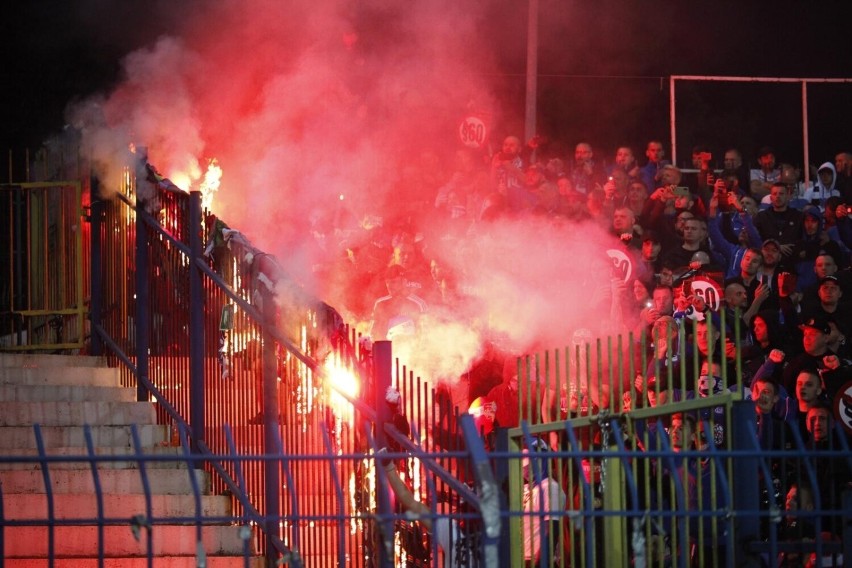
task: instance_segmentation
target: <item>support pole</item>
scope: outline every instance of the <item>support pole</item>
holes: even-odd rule
[[[525,107],[525,142],[530,140],[537,132],[537,93],[538,27],[539,0],[529,0],[528,15],[528,32],[526,78]]]
[[[144,205],[137,199],[135,256],[135,265],[136,303],[135,316],[136,320],[135,333],[136,362],[137,372],[137,401],[149,401],[149,392],[141,378],[149,379],[149,347],[150,325],[149,309],[150,305],[149,282],[149,261],[148,230],[146,224],[138,212]],[[137,175],[137,180],[144,180],[144,177]]]
[[[272,292],[260,283],[261,312],[262,316],[262,370],[263,392],[264,440],[265,454],[269,456],[278,454],[281,450],[276,444],[276,440],[280,439],[280,413],[278,395],[278,371],[275,340],[272,331],[276,323],[276,308]],[[265,479],[265,552],[267,567],[277,566],[278,553],[273,543],[273,537],[281,538],[279,523],[280,514],[280,461],[270,459],[264,463]]]
[[[670,100],[670,126],[671,148],[671,162],[673,165],[677,165],[677,159],[676,114],[676,92],[675,85],[676,77],[672,76],[669,81],[670,85],[670,90],[669,94]],[[653,189],[649,189],[649,191],[653,191]]]
[[[201,212],[201,193],[193,190],[189,197],[189,233],[190,255],[189,269],[190,349],[190,415],[192,438],[191,446],[193,453],[198,453],[198,442],[204,441],[206,424],[205,417],[204,368],[204,301],[200,270],[195,262],[202,257]]]
[[[804,158],[803,166],[804,180],[804,186],[806,191],[810,184],[809,151],[809,133],[808,112],[807,81],[802,81],[801,85],[802,115],[803,134],[802,134]]]

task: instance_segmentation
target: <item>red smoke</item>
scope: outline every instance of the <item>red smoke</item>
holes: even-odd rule
[[[347,251],[366,250],[376,232],[363,230],[366,225],[408,223],[425,238],[427,259],[437,258],[464,291],[461,302],[429,311],[427,340],[411,355],[426,376],[457,377],[477,354],[484,333],[497,333],[515,351],[566,345],[578,327],[607,334],[610,263],[604,252],[609,243],[599,226],[556,223],[538,216],[480,224],[465,239],[444,239],[452,231],[434,212],[435,193],[452,172],[452,156],[461,145],[458,136],[459,119],[472,112],[488,117],[490,129],[500,132],[503,108],[492,97],[490,50],[477,33],[482,6],[475,2],[298,2],[227,0],[195,4],[193,13],[182,13],[183,24],[151,45],[129,55],[124,62],[125,79],[116,89],[70,108],[69,119],[84,132],[84,146],[91,148],[109,186],[129,141],[149,147],[149,159],[167,178],[183,172],[197,182],[209,158],[216,158],[225,173],[212,209],[230,226],[243,232],[257,247],[275,255],[283,266],[349,319],[364,319],[378,289],[368,281],[351,279],[345,264]],[[511,109],[508,114],[514,122],[522,109]],[[491,135],[498,147],[501,140],[505,132]]]

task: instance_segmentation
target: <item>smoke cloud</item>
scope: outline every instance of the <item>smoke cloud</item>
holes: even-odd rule
[[[437,0],[429,2],[224,0],[189,4],[169,26],[169,33],[125,57],[121,82],[111,91],[75,104],[68,110],[69,122],[79,128],[106,185],[116,187],[129,143],[147,147],[150,163],[179,186],[194,190],[212,158],[222,167],[222,184],[211,206],[216,215],[249,238],[256,247],[274,254],[285,269],[322,299],[365,328],[369,310],[382,288],[348,277],[346,254],[369,247],[376,234],[365,227],[407,224],[424,237],[426,258],[438,260],[460,290],[456,302],[429,310],[421,342],[406,355],[425,377],[451,379],[462,373],[479,353],[483,340],[498,338],[513,352],[566,345],[577,328],[590,328],[594,334],[613,331],[606,326],[611,267],[604,251],[612,244],[598,224],[573,224],[536,216],[482,223],[462,238],[444,238],[451,230],[434,213],[435,190],[449,178],[452,154],[461,147],[457,132],[461,119],[471,112],[487,118],[497,148],[502,140],[501,124],[517,123],[517,116],[506,117],[491,83],[492,50],[479,35],[487,3]],[[517,22],[517,33],[525,35],[526,22]]]

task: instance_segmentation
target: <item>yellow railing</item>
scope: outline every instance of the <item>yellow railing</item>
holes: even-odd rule
[[[84,223],[82,201],[82,184],[78,181],[21,183],[0,186],[4,216],[8,221],[3,229],[5,254],[4,281],[2,299],[2,330],[0,334],[0,349],[9,351],[63,350],[83,348],[86,332],[86,316],[84,268]]]

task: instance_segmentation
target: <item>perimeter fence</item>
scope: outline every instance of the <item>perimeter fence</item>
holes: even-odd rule
[[[277,261],[200,207],[200,194],[183,192],[142,159],[126,171],[123,187],[111,199],[95,199],[90,203],[91,247],[90,347],[121,369],[123,385],[136,388],[138,400],[156,401],[158,421],[175,431],[175,442],[186,448],[186,465],[211,473],[214,492],[233,495],[234,511],[229,520],[189,514],[187,523],[231,522],[246,529],[247,553],[262,552],[270,563],[314,566],[439,565],[465,543],[476,565],[606,566],[735,566],[748,560],[773,564],[783,555],[850,560],[849,496],[841,494],[852,464],[846,438],[839,427],[830,432],[830,450],[808,446],[795,428],[779,450],[761,446],[753,401],[746,400],[738,348],[731,362],[701,372],[699,352],[721,362],[725,353],[714,341],[702,346],[694,326],[714,324],[684,320],[659,360],[646,348],[647,338],[623,337],[592,341],[517,359],[517,370],[480,409],[461,414],[434,390],[429,380],[393,358],[389,342],[377,342],[369,351],[333,308],[303,293]],[[418,500],[430,507],[419,519],[403,512],[388,488],[384,468],[375,468],[376,450],[384,447]],[[784,497],[794,485],[814,492],[814,509],[785,511]],[[452,545],[424,529],[426,517],[435,525],[456,527]],[[44,455],[28,460],[3,455],[2,462],[29,462],[47,472],[55,458]],[[401,392],[402,406],[396,409],[384,399],[389,385]],[[740,329],[728,330],[722,313],[720,347],[730,332],[739,347]],[[712,381],[702,397],[697,385],[701,379]],[[138,452],[138,462],[155,459]],[[91,455],[65,458],[92,461]],[[647,388],[650,374],[660,379]]]

